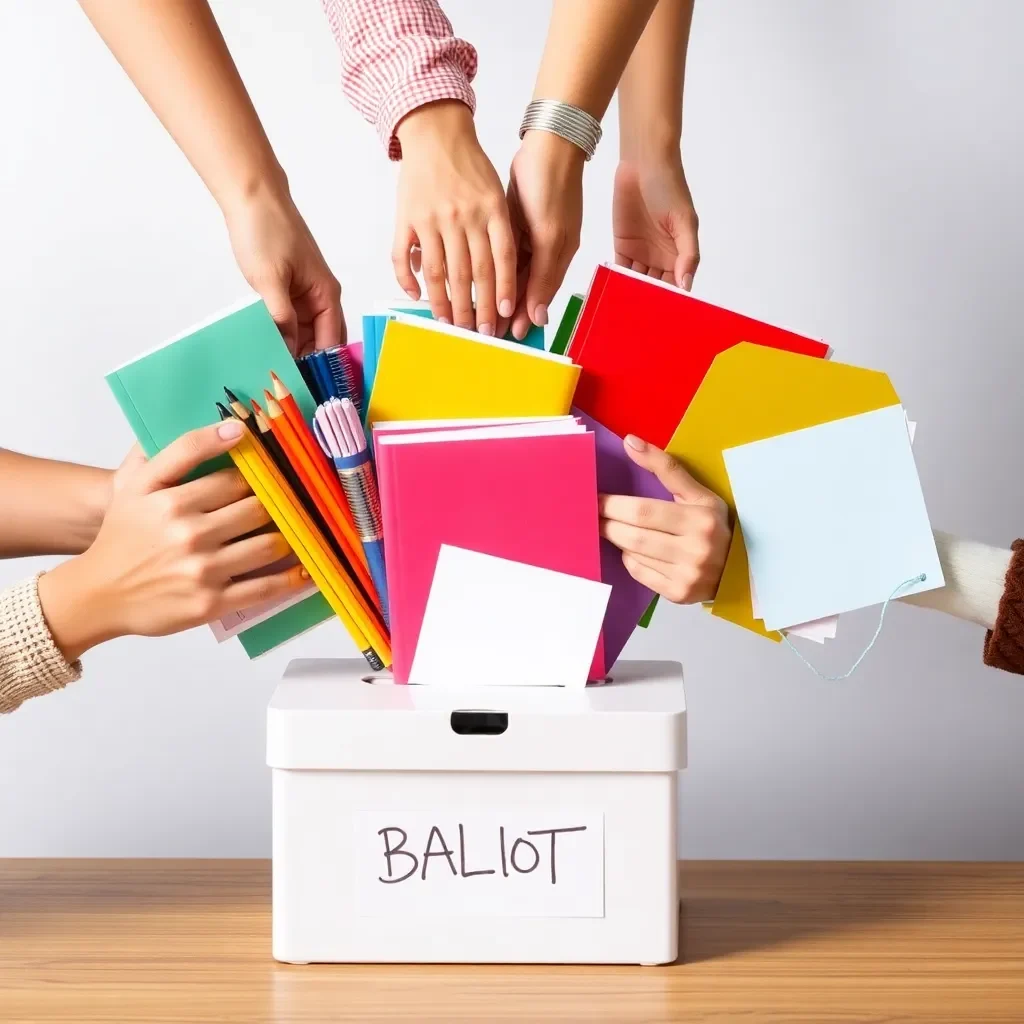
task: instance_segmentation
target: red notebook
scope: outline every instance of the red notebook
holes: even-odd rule
[[[394,677],[400,684],[408,681],[441,544],[447,544],[600,582],[601,578],[594,436],[574,421],[554,427],[539,424],[462,430],[383,434],[376,438],[376,455],[384,529]],[[590,678],[601,678],[605,673],[603,641],[598,641]]]
[[[597,268],[567,352],[582,369],[573,404],[617,435],[634,434],[663,449],[667,445],[717,354],[743,341],[826,359],[830,346],[699,300],[662,282],[656,282],[619,267],[604,265]]]

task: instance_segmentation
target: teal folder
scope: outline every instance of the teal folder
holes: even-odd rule
[[[261,401],[263,389],[270,386],[270,372],[274,371],[291,392],[307,420],[312,418],[316,405],[265,304],[257,298],[223,312],[112,371],[105,378],[146,455],[151,457],[185,432],[219,421],[214,403],[223,399],[223,387],[230,387],[243,402],[254,397]],[[331,617],[333,612],[319,592],[238,635],[249,657],[256,657]],[[199,468],[195,476],[232,464],[226,455]]]

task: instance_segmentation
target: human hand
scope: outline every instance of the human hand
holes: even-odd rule
[[[345,343],[347,334],[340,302],[341,288],[325,261],[305,222],[284,188],[265,189],[224,211],[235,260],[248,283],[262,297],[293,355],[297,356]]]
[[[403,119],[396,129],[403,155],[399,180],[396,225],[392,257],[397,282],[413,300],[422,294],[415,273],[420,263],[433,315],[438,321],[495,335],[499,316],[507,319],[512,313],[516,294],[515,253],[505,198],[499,177],[477,141],[471,110],[459,101],[446,101],[422,106]],[[473,287],[476,291],[476,311],[473,307]]]
[[[549,132],[535,129],[526,133],[511,166],[508,190],[508,205],[517,251],[519,296],[512,322],[513,336],[520,340],[524,339],[531,324],[542,326],[548,323],[548,306],[561,284],[579,246],[583,212],[582,178],[585,155],[580,148]],[[504,325],[499,325],[501,335],[505,333]]]
[[[203,624],[228,613],[285,595],[308,582],[300,566],[277,573],[235,582],[233,578],[268,566],[289,554],[288,545],[276,531],[246,536],[269,523],[269,516],[235,469],[225,469],[186,483],[177,483],[193,469],[235,446],[244,428],[239,422],[227,422],[187,433],[148,462],[137,447],[115,474],[112,500],[95,540],[88,550],[40,577],[40,601],[54,640],[70,662],[98,643],[123,635],[165,635]]]
[[[621,160],[615,173],[613,193],[613,232],[616,263],[648,276],[663,280],[687,291],[691,289],[700,258],[698,240],[698,221],[681,162],[676,155],[645,161]]]
[[[673,496],[671,501],[604,495],[600,496],[601,535],[623,551],[623,564],[635,580],[674,603],[695,603],[714,599],[723,570],[731,541],[728,507],[722,499],[696,482],[673,456],[630,435],[625,442],[625,450],[634,463],[652,472]]]

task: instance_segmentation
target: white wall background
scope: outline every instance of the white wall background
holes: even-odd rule
[[[831,341],[841,359],[889,371],[919,428],[915,450],[935,525],[1003,545],[1024,531],[1021,274],[1024,263],[1024,65],[1019,58],[1024,6],[1012,0],[831,0],[698,0],[690,57],[683,152],[702,223],[699,294]],[[819,682],[787,652],[691,609],[665,607],[629,651],[686,662],[692,763],[684,778],[681,849],[686,856],[740,858],[1024,858],[1024,681],[981,668],[979,630],[916,609],[896,607],[870,660],[843,685]],[[0,11],[0,445],[103,465],[117,463],[132,439],[102,379],[105,370],[238,296],[242,287],[214,204],[72,3],[3,0]],[[122,640],[88,656],[86,680],[0,720],[0,855],[268,855],[269,791],[263,751],[265,703],[286,660],[298,656],[352,656],[354,649],[332,625],[253,665],[232,645],[218,648],[204,629],[164,641]],[[395,295],[388,258],[395,179],[373,134],[343,103],[337,54],[316,0],[223,0],[216,13],[308,220],[343,286],[352,324],[368,303]],[[496,167],[507,168],[541,48],[548,3],[522,0],[499,15],[472,0],[445,0],[456,29],[480,48],[479,129]],[[605,143],[587,171],[587,224],[567,284],[579,289],[610,249],[610,187],[617,133],[612,114]],[[843,669],[874,628],[871,614],[844,617],[840,638],[818,659],[831,671]],[[25,562],[0,564],[0,587],[35,568]]]

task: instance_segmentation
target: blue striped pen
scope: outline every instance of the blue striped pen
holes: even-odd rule
[[[353,403],[361,417],[363,410],[361,374],[358,372],[347,345],[343,345],[324,350],[322,354],[327,366],[329,375],[334,385],[334,396],[340,399],[349,398]]]
[[[333,398],[317,407],[314,420],[314,433],[321,448],[333,462],[349,505],[366,555],[370,574],[377,590],[386,625],[390,626],[380,500],[366,439],[355,404],[348,398]]]

